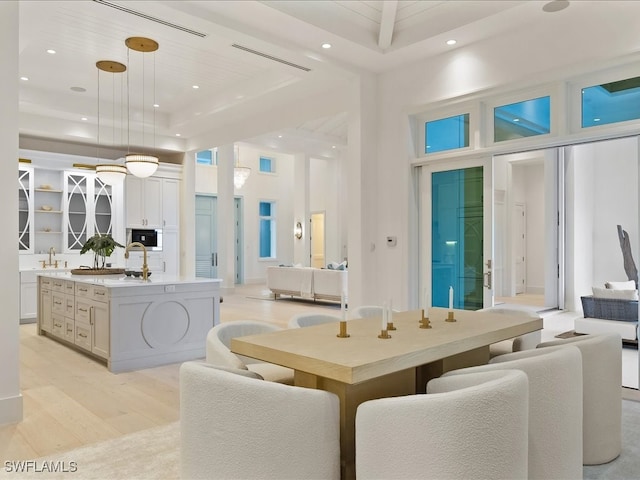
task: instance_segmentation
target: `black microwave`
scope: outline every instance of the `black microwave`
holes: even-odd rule
[[[147,247],[158,247],[161,234],[158,230],[152,229],[131,229],[130,234],[130,242],[138,242]]]

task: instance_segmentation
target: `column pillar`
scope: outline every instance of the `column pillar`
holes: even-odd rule
[[[294,189],[293,193],[294,201],[294,209],[293,213],[294,221],[294,225],[292,225],[292,231],[298,221],[302,224],[303,235],[301,239],[294,238],[293,263],[305,266],[310,266],[310,176],[309,172],[310,168],[310,157],[304,153],[294,154]]]
[[[234,195],[233,172],[235,163],[234,144],[218,146],[218,173],[217,226],[216,230],[218,250],[218,277],[222,279],[222,288],[233,288],[235,284],[235,208]]]
[[[185,277],[195,277],[196,272],[195,263],[195,196],[195,175],[196,165],[195,158],[196,150],[185,152],[182,164],[182,175],[180,193],[180,250],[179,254],[180,266],[180,274]]]
[[[3,207],[3,229],[8,234],[0,236],[0,275],[3,287],[0,291],[0,304],[3,308],[0,324],[0,425],[20,422],[23,417],[23,405],[19,381],[19,269],[16,233],[18,230],[18,198],[16,189],[18,169],[19,143],[19,112],[18,108],[19,90],[19,55],[18,34],[19,10],[17,1],[2,1],[0,5],[0,63],[3,67],[0,71],[0,112],[0,155],[3,175],[0,175],[0,195]]]

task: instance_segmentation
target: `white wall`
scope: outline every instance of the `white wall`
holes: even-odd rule
[[[18,170],[18,96],[18,2],[12,1],[0,2],[0,62],[3,67],[0,71],[0,112],[0,152],[4,173],[0,178],[0,194],[2,198],[2,227],[7,232],[18,232],[18,198],[16,194],[16,185]],[[0,289],[0,304],[2,308],[0,319],[0,425],[17,422],[22,419],[22,397],[20,393],[19,374],[19,292],[18,255],[15,234],[0,235],[0,249],[3,253],[0,257],[0,274],[2,278],[2,289]]]
[[[525,255],[527,268],[526,273],[526,293],[544,294],[545,264],[542,259],[546,258],[545,239],[545,195],[544,172],[544,163],[524,166],[525,183],[526,227],[526,251]]]

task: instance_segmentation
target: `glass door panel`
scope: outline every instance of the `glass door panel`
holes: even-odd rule
[[[490,158],[421,167],[421,180],[420,235],[422,239],[421,243],[420,304],[448,308],[450,303],[449,288],[453,288],[453,308],[458,309],[476,310],[493,305],[493,290],[491,282],[491,261],[493,250],[492,237],[492,163]]]
[[[449,286],[453,287],[453,308],[475,310],[483,308],[483,166],[470,168],[432,173],[432,292],[433,306],[449,307]]]

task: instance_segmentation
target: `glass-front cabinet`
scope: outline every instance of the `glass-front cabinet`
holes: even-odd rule
[[[64,179],[66,208],[65,209],[65,251],[69,252],[80,251],[86,240],[96,233],[107,234],[112,234],[113,193],[110,186],[103,183],[93,173],[65,172]]]
[[[112,187],[101,182],[94,173],[46,169],[20,164],[18,174],[18,208],[19,218],[18,245],[20,254],[43,254],[49,252],[52,248],[59,253],[79,252],[87,239],[96,233],[113,234],[113,221],[114,201]]]

